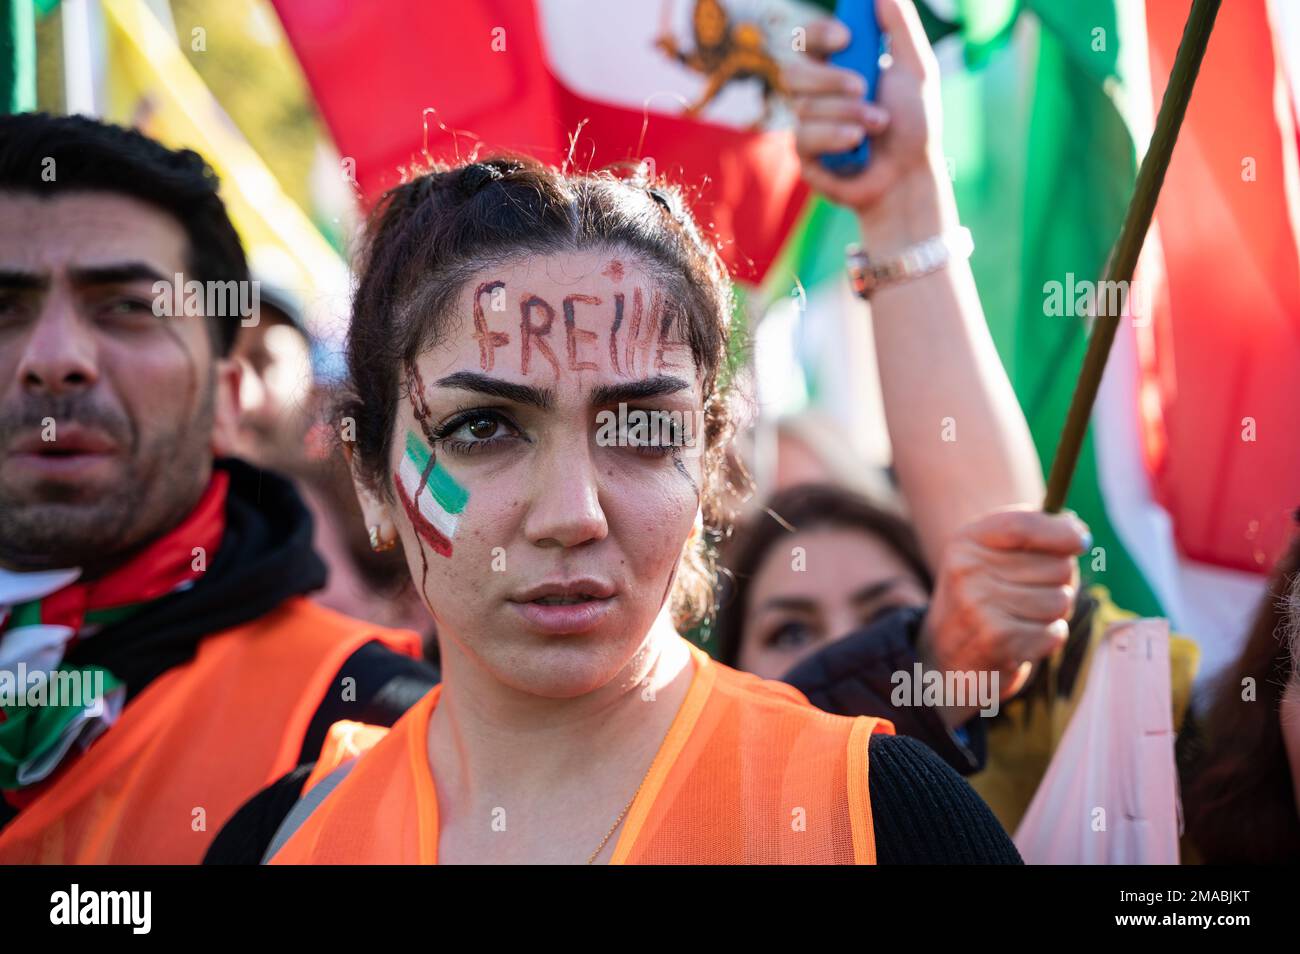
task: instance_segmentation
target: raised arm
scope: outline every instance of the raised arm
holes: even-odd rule
[[[955,260],[935,273],[878,289],[871,298],[875,344],[886,417],[898,476],[929,563],[937,567],[945,544],[960,527],[991,510],[1011,505],[1041,505],[1044,489],[1039,460],[1025,420],[990,336],[967,261]],[[847,43],[847,30],[836,21],[822,21],[808,27],[808,54],[786,72],[798,116],[797,143],[805,178],[814,189],[858,214],[864,249],[873,260],[887,260],[906,248],[960,226],[942,152],[938,66],[911,0],[877,0],[877,18],[890,39],[892,64],[882,72],[876,104],[863,104],[861,80],[855,73],[828,65],[821,60]],[[855,178],[840,178],[822,169],[816,157],[855,146],[865,134],[873,137],[870,165]]]

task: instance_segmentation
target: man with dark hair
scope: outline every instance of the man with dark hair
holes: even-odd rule
[[[42,199],[86,191],[137,200],[168,215],[174,226],[179,226],[186,242],[181,260],[186,277],[203,282],[249,282],[249,270],[243,248],[218,193],[218,178],[201,156],[191,150],[172,150],[134,130],[110,125],[80,116],[55,117],[45,114],[21,114],[4,117],[0,145],[0,189]],[[228,354],[240,328],[240,322],[210,315],[208,322],[215,351],[222,357]],[[174,274],[157,275],[157,279],[172,282]]]
[[[381,628],[327,611],[303,597],[324,584],[325,568],[313,549],[310,516],[287,481],[221,455],[235,444],[240,368],[225,357],[247,312],[230,304],[250,298],[247,263],[210,168],[192,151],[172,151],[136,132],[81,118],[31,114],[0,117],[0,795],[0,863],[197,863],[222,823],[264,783],[314,759],[328,726],[340,717],[390,723],[437,680],[435,671],[409,657],[419,651],[415,634]]]

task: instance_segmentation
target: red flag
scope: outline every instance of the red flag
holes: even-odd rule
[[[1256,572],[1267,572],[1289,539],[1292,512],[1300,502],[1300,256],[1297,243],[1300,180],[1294,107],[1264,0],[1233,0],[1221,9],[1156,210],[1168,279],[1168,299],[1157,302],[1151,327],[1138,330],[1144,365],[1143,406],[1145,448],[1158,499],[1171,515],[1180,550],[1195,561]],[[1162,97],[1190,4],[1162,0],[1146,6],[1155,101]]]
[[[399,181],[399,168],[425,158],[448,159],[506,151],[522,152],[581,171],[649,157],[657,171],[688,188],[696,217],[718,237],[721,253],[737,278],[759,281],[777,253],[805,200],[785,109],[776,93],[780,61],[793,54],[789,24],[796,23],[797,8],[781,0],[749,5],[742,15],[716,0],[677,0],[632,4],[592,0],[459,0],[455,4],[400,0],[379,3],[342,0],[275,0],[275,5],[345,162],[352,159],[358,184],[369,201]]]

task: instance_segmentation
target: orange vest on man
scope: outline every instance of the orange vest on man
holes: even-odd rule
[[[419,637],[413,632],[385,629],[338,614],[295,596],[265,616],[201,640],[195,658],[156,677],[126,707],[117,721],[32,804],[0,832],[0,864],[195,864],[201,861],[213,837],[229,817],[262,787],[294,768],[310,721],[328,691],[347,689],[330,685],[347,659],[365,644],[374,640],[406,655],[419,655]]]
[[[838,717],[811,707],[796,689],[730,669],[691,646],[696,670],[689,690],[626,817],[610,863],[771,864],[874,864],[875,842],[868,783],[868,741],[873,732],[892,734],[893,726],[883,719]],[[272,864],[436,864],[439,808],[426,745],[430,717],[442,686],[434,688],[387,732],[343,722],[335,726],[308,785],[333,774],[337,778],[349,757],[364,749],[334,788],[297,827],[271,858]]]

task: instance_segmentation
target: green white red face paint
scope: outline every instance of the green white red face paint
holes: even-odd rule
[[[396,484],[397,494],[417,534],[436,552],[445,557],[450,557],[460,515],[468,502],[468,493],[437,460],[428,445],[415,433],[408,431],[406,435],[405,451],[399,467]]]

